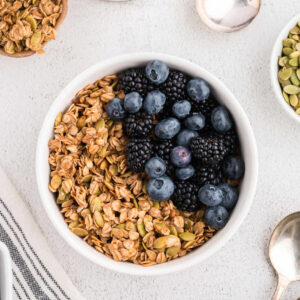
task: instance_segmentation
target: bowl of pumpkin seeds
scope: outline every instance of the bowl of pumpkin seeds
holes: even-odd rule
[[[283,109],[289,113],[292,118],[300,122],[300,14],[291,19],[279,34],[274,46],[271,57],[271,81],[276,95]]]

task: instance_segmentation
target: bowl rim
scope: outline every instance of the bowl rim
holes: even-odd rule
[[[237,100],[225,85],[213,75],[198,65],[187,60],[166,54],[150,52],[143,53],[133,53],[117,56],[97,63],[75,77],[60,93],[51,106],[45,118],[39,134],[36,151],[36,174],[39,193],[45,210],[52,224],[66,242],[75,250],[80,254],[94,263],[110,270],[126,274],[148,276],[161,275],[170,273],[180,271],[201,262],[210,256],[222,247],[233,235],[237,230],[248,213],[255,194],[258,175],[258,156],[255,138],[249,121],[245,113]],[[241,190],[240,199],[227,225],[205,244],[183,257],[172,261],[157,265],[148,267],[144,267],[130,263],[121,262],[117,262],[112,259],[102,255],[70,231],[64,221],[54,200],[53,195],[48,189],[49,177],[48,152],[48,140],[53,134],[53,125],[55,118],[60,111],[60,106],[68,107],[71,102],[72,97],[65,95],[69,94],[73,96],[82,88],[92,80],[89,77],[97,78],[108,74],[98,74],[110,68],[114,68],[119,71],[125,68],[137,66],[153,59],[158,59],[164,61],[171,67],[177,68],[194,76],[200,76],[207,80],[212,86],[218,86],[217,90],[226,94],[230,112],[235,111],[233,117],[237,116],[240,120],[238,128],[243,130],[243,136],[242,151],[246,153],[245,159],[246,169],[242,187],[247,177],[247,186]]]
[[[36,54],[36,51],[30,50],[28,50],[12,54],[6,53],[0,46],[0,55],[7,56],[7,57],[22,58],[28,57],[33,55]],[[68,11],[68,0],[62,0],[62,11],[54,27],[56,31],[59,28],[65,19]],[[43,48],[47,43],[49,42],[44,42],[43,44]]]
[[[271,84],[276,97],[281,106],[295,121],[300,122],[300,115],[297,115],[294,109],[287,103],[283,97],[282,93],[282,89],[279,83],[277,75],[278,73],[278,58],[281,54],[282,46],[282,41],[287,37],[289,32],[292,27],[294,27],[296,23],[300,21],[300,13],[292,18],[283,28],[278,35],[273,46],[270,59],[270,70]]]

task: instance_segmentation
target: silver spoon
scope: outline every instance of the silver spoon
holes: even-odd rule
[[[216,31],[226,32],[230,32],[242,29],[251,23],[258,13],[260,8],[261,0],[196,0],[196,7],[202,21],[209,27]]]
[[[272,300],[279,300],[283,294],[287,286],[291,282],[300,280],[300,212],[296,212],[288,216],[281,221],[277,226],[272,234],[271,239],[269,245],[269,256],[272,264],[277,273],[278,277],[278,282],[276,290],[273,296]]]

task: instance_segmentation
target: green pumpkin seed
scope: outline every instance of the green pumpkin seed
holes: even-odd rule
[[[299,94],[300,92],[300,87],[299,87],[292,85],[288,85],[284,87],[284,92],[285,92],[290,95],[297,94]]]
[[[4,46],[4,51],[9,54],[14,54],[15,52],[15,44],[13,42],[9,41],[7,41]]]
[[[184,233],[180,233],[179,236],[182,240],[187,241],[193,241],[195,238],[195,234],[188,232],[182,232]]]
[[[288,62],[290,66],[297,67],[299,65],[299,61],[298,57],[297,57],[290,59]]]
[[[297,69],[296,72],[296,74],[299,80],[300,80],[300,69]]]
[[[138,207],[139,209],[138,204],[135,197],[133,197],[133,201],[135,208],[137,208],[138,210]]]
[[[300,52],[299,51],[295,51],[293,52],[288,56],[291,58],[296,58],[300,56]]]
[[[103,227],[104,225],[104,220],[101,213],[99,211],[95,211],[94,216],[95,223],[100,227]]]
[[[88,235],[88,231],[82,228],[71,228],[71,231],[75,234],[80,237],[84,237]]]
[[[35,19],[32,15],[28,15],[26,18],[26,20],[30,25],[32,30],[35,31],[37,27],[37,24]]]
[[[41,32],[36,32],[32,35],[31,40],[31,42],[32,46],[36,47],[37,46],[41,43],[42,37]]]
[[[284,47],[292,48],[296,43],[292,38],[287,38],[285,39],[284,39],[282,43]]]
[[[189,230],[194,224],[195,223],[191,220],[187,218],[185,218],[184,223],[184,229]]]
[[[284,67],[285,67],[288,62],[288,58],[285,56],[283,57],[279,57],[278,62],[279,66]]]
[[[281,69],[278,73],[278,77],[283,80],[288,80],[291,76],[293,72],[292,68],[287,68],[285,69]]]
[[[181,247],[179,246],[175,246],[168,248],[166,251],[166,255],[168,258],[173,257],[179,253]]]
[[[90,204],[90,209],[92,213],[97,212],[95,211],[100,211],[101,207],[101,202],[100,197],[97,197],[93,199]]]
[[[125,229],[125,224],[123,223],[121,224],[119,224],[115,227],[118,229]]]
[[[95,126],[97,132],[102,128],[106,127],[105,126],[105,122],[104,119],[99,119],[101,120],[98,120]]]
[[[89,183],[91,181],[92,177],[92,175],[90,174],[85,176],[81,179],[82,184],[83,183]]]
[[[113,165],[115,164],[111,165],[110,164],[109,170],[112,175],[117,175],[118,173],[118,169],[117,165]]]
[[[297,95],[291,95],[290,98],[290,105],[294,107],[297,107],[299,102],[298,99]]]
[[[292,34],[296,34],[296,35],[300,34],[300,28],[297,26],[296,26],[294,27],[290,30],[291,35]]]
[[[293,51],[293,49],[288,47],[284,47],[282,51],[283,54],[287,56],[289,56]]]
[[[172,224],[169,228],[170,230],[170,234],[177,236],[178,236],[178,234],[176,229]]]
[[[288,104],[290,104],[289,100],[289,96],[283,91],[283,97]]]
[[[290,78],[290,79],[293,85],[298,86],[300,85],[300,82],[297,76],[295,71],[294,70]]]
[[[54,124],[55,128],[56,127],[61,123],[62,117],[62,112],[60,112],[56,117]]]
[[[159,209],[160,207],[160,206],[159,202],[155,201],[153,201],[153,205],[154,207]]]
[[[147,232],[146,231],[143,223],[138,223],[137,225],[137,229],[141,237],[144,237],[145,236]]]

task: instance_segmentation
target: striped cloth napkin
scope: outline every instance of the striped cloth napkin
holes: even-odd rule
[[[20,197],[0,166],[0,239],[7,247],[10,253],[12,262],[13,282],[13,299],[30,300],[38,299],[41,300],[63,300],[67,299],[72,300],[83,300],[83,298],[71,282],[65,272],[56,260],[48,246],[46,241],[24,202]]]

